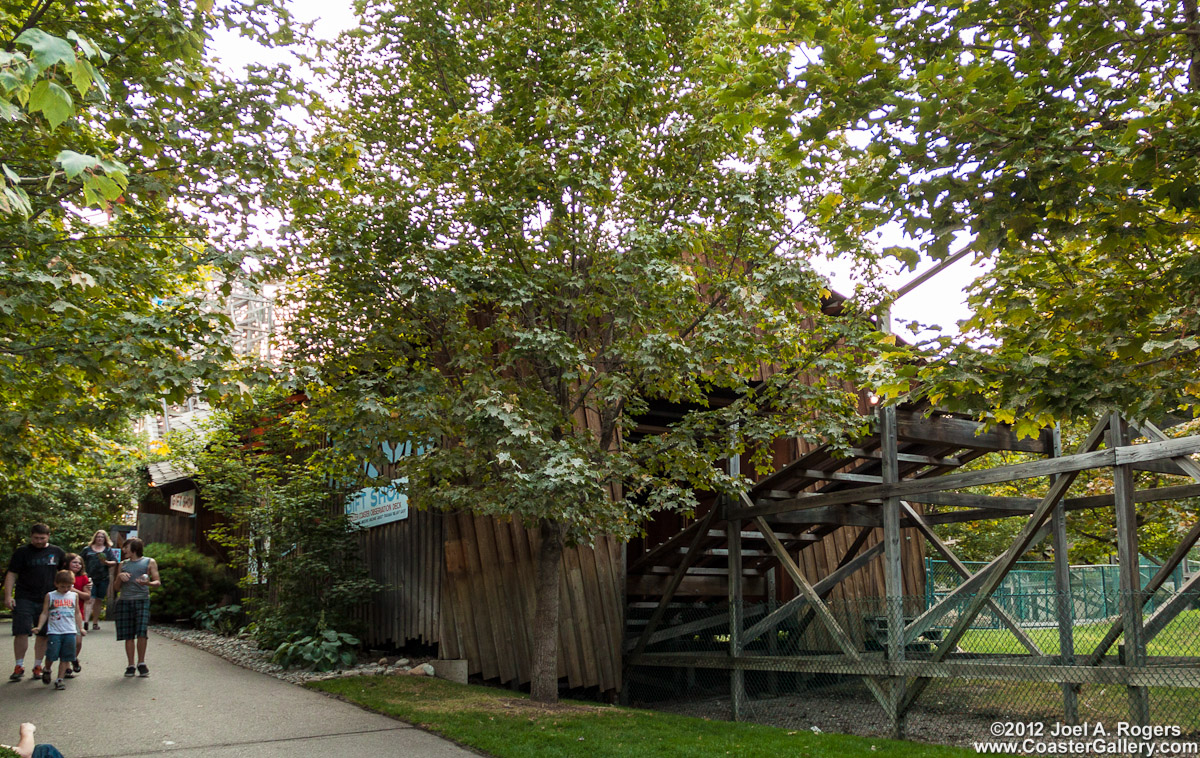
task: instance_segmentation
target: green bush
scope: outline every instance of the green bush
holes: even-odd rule
[[[197,628],[217,633],[223,636],[231,636],[236,633],[246,625],[246,615],[241,604],[218,605],[214,604],[193,614],[192,619]]]
[[[172,621],[179,619],[191,619],[194,614],[222,601],[224,597],[235,590],[236,584],[225,569],[210,557],[203,555],[193,546],[176,546],[159,543],[153,543],[145,546],[145,556],[155,559],[163,586],[151,589],[151,614],[155,620]]]
[[[330,629],[326,629],[315,635],[305,635],[300,632],[294,633],[289,639],[278,647],[272,657],[272,661],[288,668],[299,666],[315,671],[330,671],[336,668],[352,666],[357,660],[356,650],[361,641],[351,635]]]

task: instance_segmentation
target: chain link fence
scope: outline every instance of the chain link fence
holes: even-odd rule
[[[1054,578],[1054,564],[1049,562],[1020,561],[1005,577],[992,596],[993,600],[1025,626],[1054,626],[1057,622],[1057,589]],[[1120,592],[1119,565],[1077,565],[1069,567],[1073,619],[1082,622],[1101,621],[1114,618],[1120,613],[1119,596]],[[926,606],[931,607],[958,587],[964,580],[950,563],[926,558]],[[1187,561],[1187,573],[1182,564],[1175,569],[1159,591],[1147,601],[1146,612],[1153,613],[1182,586],[1186,578],[1200,568],[1194,561]],[[1144,559],[1139,569],[1143,586],[1157,573],[1160,567]],[[963,562],[972,575],[986,566],[986,562]]]
[[[1124,603],[1137,600],[1106,592],[1112,613],[1057,624],[1056,608],[1080,607],[1046,590],[1022,596],[1025,605],[1000,596],[981,611],[942,662],[933,664],[934,653],[972,598],[955,601],[930,614],[930,597],[903,598],[907,642],[900,662],[889,661],[886,601],[882,598],[828,601],[832,624],[803,604],[750,604],[732,609],[726,604],[673,604],[641,656],[632,660],[625,686],[633,704],[708,718],[752,721],[791,729],[885,736],[891,733],[888,713],[877,699],[903,680],[910,689],[924,673],[930,680],[907,713],[905,734],[911,739],[965,745],[989,737],[994,722],[1101,723],[1113,730],[1122,722],[1178,726],[1180,737],[1200,740],[1200,615],[1196,597],[1165,595],[1146,605],[1142,613],[1145,654],[1127,643],[1126,634],[1112,634]],[[628,614],[630,638],[639,637],[652,611],[634,607]],[[740,634],[732,635],[730,619],[741,615]]]

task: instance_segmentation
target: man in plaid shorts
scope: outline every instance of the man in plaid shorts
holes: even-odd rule
[[[149,677],[149,669],[145,662],[150,616],[149,587],[161,587],[158,568],[154,559],[143,556],[144,544],[141,539],[133,538],[125,541],[124,548],[126,559],[120,563],[113,592],[118,595],[115,607],[116,640],[124,641],[128,664],[124,677],[132,677],[136,674],[142,677]],[[135,668],[135,644],[137,656],[137,663]]]

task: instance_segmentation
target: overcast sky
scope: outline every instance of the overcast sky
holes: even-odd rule
[[[941,326],[941,333],[956,333],[955,322],[968,316],[962,289],[984,270],[972,265],[969,256],[899,300],[892,313],[899,334],[910,336],[898,326],[913,321]],[[331,37],[356,23],[352,4],[344,0],[292,0],[293,11],[301,21],[316,21],[316,32],[323,37]],[[227,33],[217,33],[214,40],[214,51],[227,69],[236,70],[252,62],[283,62],[287,56],[251,45],[236,35]],[[817,269],[829,277],[834,288],[845,294],[853,293],[855,283],[851,275],[850,266],[836,260],[819,260],[813,262]],[[886,285],[893,288],[903,285],[932,264],[924,258],[917,272],[899,271],[883,277]],[[892,238],[885,240],[884,245],[903,244],[900,239]],[[933,336],[930,331],[921,336]]]

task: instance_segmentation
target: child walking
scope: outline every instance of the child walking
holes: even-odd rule
[[[54,582],[55,590],[48,593],[43,603],[43,607],[35,633],[45,628],[48,634],[46,662],[42,672],[43,684],[50,684],[52,664],[58,659],[60,665],[55,685],[56,691],[65,689],[64,679],[75,656],[76,635],[82,636],[86,634],[82,626],[83,622],[79,596],[73,591],[74,577],[71,571],[64,569],[56,573]]]
[[[124,543],[126,558],[119,566],[114,591],[119,594],[115,607],[116,635],[117,641],[124,641],[128,664],[124,676],[148,677],[150,672],[145,662],[150,616],[149,588],[162,586],[156,561],[143,555],[144,542],[137,538],[131,538]],[[134,663],[135,644],[137,656],[136,669]]]
[[[74,576],[73,588],[78,596],[78,602],[82,610],[83,620],[83,630],[87,630],[88,609],[91,605],[93,584],[92,580],[84,571],[84,563],[81,556],[69,552],[66,557],[68,570],[70,570]],[[71,678],[81,671],[80,657],[83,645],[83,639],[81,635],[76,641],[75,659],[72,663],[72,669],[66,673],[66,678]]]

